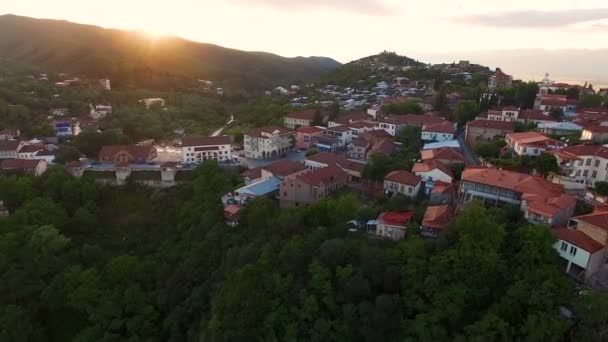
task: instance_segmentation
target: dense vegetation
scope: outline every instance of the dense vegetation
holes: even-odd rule
[[[124,187],[112,188],[73,178],[60,169],[52,169],[41,177],[13,176],[0,178],[0,196],[13,215],[0,221],[0,341],[228,341],[261,340],[269,341],[502,340],[559,341],[568,334],[586,340],[602,340],[606,319],[606,299],[591,292],[577,298],[572,282],[559,271],[553,240],[546,227],[526,225],[515,209],[486,209],[476,204],[464,211],[438,242],[418,238],[414,229],[406,240],[395,243],[348,232],[344,223],[356,216],[361,219],[375,215],[374,210],[349,193],[306,208],[279,210],[271,200],[260,199],[247,208],[236,231],[224,226],[219,196],[240,181],[209,162],[196,171],[197,177],[190,183],[168,190],[153,190],[130,184]],[[559,305],[574,306],[579,320],[575,326],[559,314]]]
[[[286,58],[268,53],[239,51],[209,44],[203,44],[172,37],[151,41],[137,32],[128,32],[53,20],[43,20],[11,15],[0,16],[0,57],[45,67],[58,72],[65,72],[93,77],[109,77],[117,88],[179,89],[186,84],[197,83],[198,78],[216,82],[218,86],[232,92],[258,90],[262,87],[270,87],[284,83],[311,80],[340,65],[330,58],[317,57],[303,58]]]

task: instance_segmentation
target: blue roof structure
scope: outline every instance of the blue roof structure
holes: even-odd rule
[[[423,150],[435,149],[440,148],[448,147],[453,148],[460,148],[460,144],[459,144],[458,140],[447,140],[447,141],[428,143],[423,146]]]
[[[273,176],[273,177],[253,183],[239,189],[235,190],[236,193],[241,194],[247,194],[253,196],[264,196],[278,190],[281,182],[281,179]]]
[[[554,123],[544,123],[538,124],[538,128],[540,129],[544,128],[545,129],[564,130],[575,131],[582,131],[583,127],[574,123],[570,122],[556,122]]]

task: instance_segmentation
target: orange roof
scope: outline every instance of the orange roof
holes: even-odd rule
[[[521,133],[511,133],[507,134],[506,139],[510,144],[516,144],[528,146],[537,146],[541,147],[560,146],[566,145],[562,142],[548,137],[536,132],[523,132]]]
[[[598,251],[603,249],[605,246],[589,237],[589,236],[575,229],[565,228],[556,228],[551,230],[552,234],[558,239],[567,242],[576,246],[592,254]]]
[[[456,185],[452,183],[443,182],[443,181],[438,180],[434,182],[433,187],[431,193],[434,194],[438,194],[455,193],[457,189],[456,190]]]
[[[385,176],[384,180],[401,184],[409,185],[410,186],[414,186],[418,185],[421,181],[421,177],[415,175],[405,170],[399,171],[394,171]]]
[[[416,126],[421,127],[426,124],[438,123],[444,121],[444,118],[433,115],[425,115],[409,114],[404,115],[390,115],[386,118],[382,120],[379,120],[379,122],[383,122],[400,125]]]
[[[349,124],[358,121],[364,120],[368,120],[372,117],[371,116],[365,112],[356,112],[352,113],[346,113],[331,121],[340,124]]]
[[[268,126],[266,127],[258,128],[250,131],[245,134],[246,135],[252,137],[260,138],[264,137],[265,138],[266,137],[262,135],[263,133],[268,134],[272,134],[277,131],[279,135],[289,134],[293,132],[292,131],[283,127],[277,126]]]
[[[514,123],[512,122],[501,121],[487,120],[475,120],[467,122],[467,127],[475,127],[493,129],[501,130],[506,131],[513,131],[514,129]]]
[[[31,170],[36,168],[39,164],[44,161],[40,160],[34,159],[5,159],[0,161],[0,168],[4,170]]]
[[[608,159],[608,148],[600,145],[575,145],[571,146],[565,147],[559,151],[555,151],[551,152],[551,153],[556,155],[563,159],[579,159],[579,157],[595,156],[603,158]]]
[[[600,210],[598,212],[597,210],[590,214],[574,217],[571,219],[579,220],[594,226],[603,230],[608,231],[608,212]]]
[[[325,131],[324,129],[318,127],[312,126],[304,126],[296,129],[296,132],[306,134],[312,134],[321,133]]]
[[[455,148],[445,147],[441,147],[443,148],[425,150],[421,151],[421,158],[423,161],[430,160],[442,159],[452,161],[461,161],[463,164],[466,161],[465,156]]]
[[[312,109],[308,110],[295,112],[292,112],[286,115],[286,118],[293,119],[306,120],[313,121],[318,110]]]
[[[231,138],[228,136],[204,137],[191,136],[189,137],[184,137],[182,140],[182,147],[204,146],[227,145],[231,145]]]
[[[400,226],[405,227],[413,217],[413,211],[406,211],[404,212],[384,212],[379,215],[378,219],[378,223],[381,224],[396,226]]]
[[[261,175],[262,169],[265,167],[261,166],[257,166],[259,167],[252,168],[247,170],[243,172],[243,176],[248,178],[251,180],[257,179],[261,178]]]
[[[285,177],[297,173],[306,169],[305,164],[289,160],[281,160],[276,162],[275,162],[265,166],[263,169],[271,173],[276,176]]]
[[[441,229],[449,222],[452,217],[452,210],[451,206],[447,205],[442,205],[438,206],[429,206],[426,210],[422,222],[422,226],[428,228]]]
[[[318,169],[314,171],[309,172],[298,175],[296,178],[305,183],[314,186],[318,187],[322,185],[329,185],[335,182],[347,180],[348,174],[336,165],[330,165],[330,166],[323,168]]]
[[[425,124],[422,129],[423,131],[432,132],[442,133],[453,134],[455,130],[455,125],[453,122],[449,121],[444,121],[442,122]]]
[[[556,215],[567,208],[572,207],[576,205],[576,198],[565,194],[563,194],[558,197],[547,198],[542,196],[537,196],[532,199],[529,203],[528,208],[529,211],[543,216],[552,217]]]
[[[447,175],[451,177],[453,177],[451,170],[447,167],[441,163],[440,163],[435,160],[428,160],[421,163],[415,163],[412,169],[412,172],[416,173],[421,172],[429,172],[433,170],[437,169],[441,171]]]

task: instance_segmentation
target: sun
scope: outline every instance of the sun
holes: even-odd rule
[[[141,32],[147,39],[155,41],[164,38],[168,36],[168,33],[159,29],[153,28],[148,28],[141,30]]]

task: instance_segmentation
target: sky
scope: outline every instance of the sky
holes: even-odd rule
[[[434,63],[450,57],[454,60],[477,51],[539,48],[544,49],[591,49],[608,48],[608,0],[513,0],[507,1],[485,0],[195,0],[112,0],[97,1],[77,0],[5,0],[0,2],[0,14],[9,13],[40,18],[62,19],[110,28],[129,29],[141,29],[157,34],[177,35],[191,40],[210,43],[243,50],[272,52],[285,56],[328,56],[345,63],[386,49]]]

